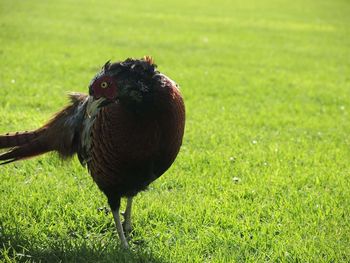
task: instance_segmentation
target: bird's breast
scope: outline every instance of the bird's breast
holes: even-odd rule
[[[91,160],[88,164],[89,169],[93,178],[102,190],[113,188],[121,192],[121,196],[128,193],[123,193],[123,190],[136,193],[141,190],[167,170],[175,159],[181,145],[184,127],[184,110],[182,105],[180,110],[176,109],[176,105],[169,108],[156,114],[154,113],[139,115],[125,108],[120,103],[114,103],[102,108],[97,115],[92,127],[91,136]]]

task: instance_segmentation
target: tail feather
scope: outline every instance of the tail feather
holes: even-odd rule
[[[40,142],[40,140],[35,140],[31,142],[20,146],[18,146],[13,148],[8,151],[1,154],[0,155],[0,161],[4,161],[0,163],[0,165],[2,165],[16,161],[23,159],[30,158],[44,153],[50,151],[50,149],[45,145]]]
[[[29,131],[12,133],[8,133],[5,135],[0,135],[0,149],[4,148],[8,148],[12,147],[19,146],[29,143],[40,136],[40,134],[46,129],[41,129],[39,130]]]
[[[0,149],[5,148],[10,148],[6,152],[0,153],[0,165],[2,165],[23,159],[29,158],[52,151],[57,151],[62,158],[67,158],[77,153],[80,133],[87,103],[88,96],[80,93],[70,94],[71,104],[68,105],[56,114],[52,119],[39,129],[28,132],[23,132],[9,133],[5,135],[0,135]]]

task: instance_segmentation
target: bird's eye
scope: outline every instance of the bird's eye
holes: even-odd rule
[[[105,82],[102,82],[100,86],[102,86],[100,87],[104,89],[105,87],[106,89],[108,85],[107,82],[103,81]]]

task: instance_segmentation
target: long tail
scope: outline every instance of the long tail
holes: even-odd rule
[[[47,144],[43,143],[40,139],[34,139],[31,141],[25,144],[18,146],[15,147],[6,152],[1,154],[0,157],[0,161],[4,161],[0,163],[0,165],[2,165],[7,164],[15,161],[36,156],[47,152],[51,150],[50,149]]]
[[[5,135],[0,135],[0,149],[5,148],[10,148],[9,150],[1,154],[0,155],[0,165],[7,164],[19,160],[33,157],[51,151],[57,151],[61,157],[68,157],[73,155],[77,150],[78,137],[81,130],[81,126],[85,111],[86,100],[87,96],[83,94],[71,94],[70,97],[72,103],[56,114],[50,121],[40,128],[36,130],[28,132],[23,132],[9,133]]]
[[[0,135],[0,149],[13,147],[23,145],[28,143],[32,141],[40,136],[44,130],[45,129],[40,129],[42,130],[29,131],[12,133],[8,133],[5,135]]]

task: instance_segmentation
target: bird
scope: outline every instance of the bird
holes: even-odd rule
[[[49,152],[57,152],[62,159],[68,159],[77,154],[80,163],[87,168],[93,180],[105,195],[114,219],[121,246],[127,249],[129,246],[127,238],[132,230],[131,220],[132,200],[141,191],[146,190],[148,185],[165,173],[175,160],[182,144],[185,126],[185,105],[178,84],[167,76],[158,71],[152,57],[146,56],[140,59],[128,58],[124,61],[106,62],[101,69],[90,82],[87,94],[74,92],[69,94],[70,103],[58,112],[47,122],[36,130],[8,133],[0,136],[0,149],[6,149],[0,156],[0,166],[39,155]],[[123,224],[120,217],[120,205],[122,197],[127,199]]]

